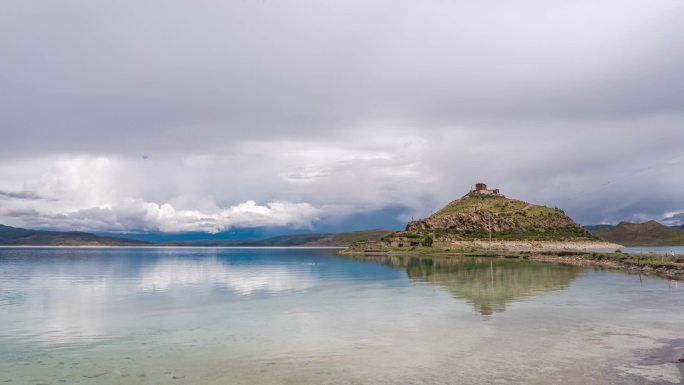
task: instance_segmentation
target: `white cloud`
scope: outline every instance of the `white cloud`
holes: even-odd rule
[[[21,176],[28,180],[24,185],[32,187],[43,199],[3,200],[0,210],[0,217],[8,222],[26,226],[84,230],[117,231],[128,231],[132,230],[174,232],[192,231],[213,233],[235,227],[285,226],[299,228],[311,227],[318,218],[320,210],[309,203],[295,203],[284,200],[273,201],[261,206],[251,199],[222,209],[216,203],[205,205],[211,210],[181,209],[168,202],[158,203],[143,199],[130,197],[126,188],[126,176],[131,172],[114,159],[99,157],[63,158],[57,160],[43,159],[48,172]],[[22,168],[22,163],[14,166]],[[10,177],[6,183],[11,184]]]
[[[105,208],[95,207],[63,212],[43,212],[36,210],[6,209],[0,212],[0,217],[18,220],[21,225],[39,228],[55,228],[94,231],[150,231],[173,232],[200,232],[215,233],[235,227],[278,227],[311,228],[318,219],[319,209],[307,203],[295,203],[284,201],[271,202],[261,206],[253,201],[248,201],[214,212],[205,212],[194,210],[179,210],[169,203],[159,204],[136,199],[123,199],[121,202]]]
[[[50,156],[6,161],[0,167],[0,191],[28,191],[42,199],[21,199],[0,196],[0,223],[31,227],[110,231],[142,230],[171,232],[182,231],[216,232],[235,227],[279,226],[311,229],[320,223],[394,206],[406,207],[399,220],[424,216],[465,193],[474,182],[481,180],[501,189],[509,196],[565,209],[570,215],[585,224],[662,218],[683,205],[676,186],[684,186],[684,176],[676,172],[684,161],[678,154],[681,119],[658,117],[651,119],[605,124],[588,124],[581,129],[570,130],[562,124],[494,129],[488,126],[477,128],[391,126],[387,124],[366,124],[351,128],[342,136],[332,136],[328,139],[278,140],[233,142],[214,152],[153,156],[146,160],[139,156]],[[660,131],[644,133],[644,127],[659,125]]]
[[[145,230],[157,230],[165,232],[202,231],[214,233],[234,227],[288,226],[298,228],[311,227],[316,220],[320,210],[307,203],[293,203],[285,201],[271,202],[265,205],[259,205],[252,201],[248,201],[213,213],[205,213],[193,210],[177,210],[172,205],[167,203],[160,205],[155,203],[145,202],[141,205],[145,211],[144,218]]]

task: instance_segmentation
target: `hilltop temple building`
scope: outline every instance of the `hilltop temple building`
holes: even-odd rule
[[[500,195],[500,190],[498,189],[491,189],[493,190],[488,189],[486,184],[481,182],[475,184],[475,188],[470,190],[470,194],[489,195]]]

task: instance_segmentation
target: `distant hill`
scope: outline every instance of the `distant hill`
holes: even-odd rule
[[[253,246],[258,247],[281,246],[301,246],[307,243],[321,239],[326,236],[322,234],[297,234],[295,235],[284,235],[263,239],[219,240],[195,240],[170,242],[159,244],[167,246],[195,246],[218,247],[248,247]]]
[[[281,246],[347,246],[356,241],[371,240],[377,240],[391,233],[391,230],[379,229],[374,230],[357,231],[333,234],[319,234],[315,233],[290,235],[283,235],[264,239],[250,240],[204,240],[175,242],[167,243],[167,245],[184,246],[240,246],[245,247],[254,246],[258,247]]]
[[[83,232],[60,232],[54,231],[32,230],[8,226],[0,225],[0,245],[9,246],[23,245],[24,246],[138,246],[149,245],[150,243],[142,241],[111,237],[102,237],[94,234]]]
[[[600,230],[611,229],[615,227],[616,225],[605,224],[602,224],[598,225],[587,225],[583,226],[584,228],[588,230],[592,233],[595,233]],[[684,225],[680,225],[676,226],[668,226],[675,229],[684,230]]]
[[[257,246],[261,247],[274,246],[347,246],[356,241],[367,240],[376,240],[391,233],[391,230],[379,229],[363,231],[357,231],[334,234],[322,234],[312,233],[306,234],[284,235],[264,239],[240,240],[198,240],[157,243],[107,236],[101,236],[84,232],[65,232],[33,230],[0,225],[0,245],[7,246],[142,246],[150,245],[169,246]]]
[[[411,235],[417,233],[434,232],[437,241],[454,241],[478,239],[487,239],[490,226],[494,237],[498,240],[545,240],[554,241],[593,240],[597,239],[591,233],[576,223],[560,209],[547,207],[505,197],[496,190],[487,190],[485,185],[483,191],[474,191],[448,204],[443,208],[425,219],[409,222],[406,227],[405,235]]]
[[[588,225],[582,226],[590,232],[592,233],[596,233],[596,232],[601,230],[613,228],[614,226],[615,225],[601,224],[599,225]]]
[[[357,231],[326,235],[322,238],[315,241],[309,242],[305,245],[310,246],[349,246],[354,242],[368,240],[378,240],[394,232],[391,230],[381,229]]]
[[[652,220],[644,223],[638,224],[627,222],[622,222],[612,228],[603,229],[596,232],[595,235],[601,238],[609,241],[627,246],[677,246],[684,245],[684,231],[676,228],[666,226]]]

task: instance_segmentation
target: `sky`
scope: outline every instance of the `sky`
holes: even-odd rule
[[[218,233],[243,228],[276,228],[294,231],[338,231],[377,227],[401,228],[408,219],[423,217],[468,192],[474,183],[482,181],[509,197],[561,208],[582,225],[656,219],[670,225],[684,224],[684,4],[679,0],[518,0],[514,1],[294,0],[177,1],[6,0],[0,3],[0,223],[21,227],[108,232]]]

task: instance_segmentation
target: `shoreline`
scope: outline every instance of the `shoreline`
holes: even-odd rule
[[[616,250],[625,247],[619,244],[601,241],[495,241],[490,242],[482,240],[442,242],[435,241],[432,247],[441,248],[466,248],[489,249],[490,245],[492,250],[496,250],[510,252],[532,252],[551,251],[553,252],[564,251],[594,251],[602,249],[607,250]]]
[[[557,263],[582,267],[597,267],[634,274],[647,275],[654,275],[666,279],[680,281],[684,281],[684,263],[678,263],[679,266],[640,264],[627,263],[618,259],[597,259],[591,255],[557,255],[553,256],[547,255],[531,255],[528,259],[532,261],[552,263]],[[605,254],[595,253],[599,256],[605,256]]]
[[[634,254],[618,252],[593,252],[588,249],[572,249],[568,248],[557,250],[543,249],[529,250],[512,248],[508,249],[464,248],[458,249],[421,247],[413,248],[391,248],[371,250],[356,250],[349,248],[339,251],[340,255],[391,256],[413,256],[419,258],[449,258],[486,257],[491,258],[527,260],[536,262],[555,263],[585,267],[598,267],[633,274],[639,274],[656,276],[666,279],[684,281],[684,255],[666,256],[643,253]]]

